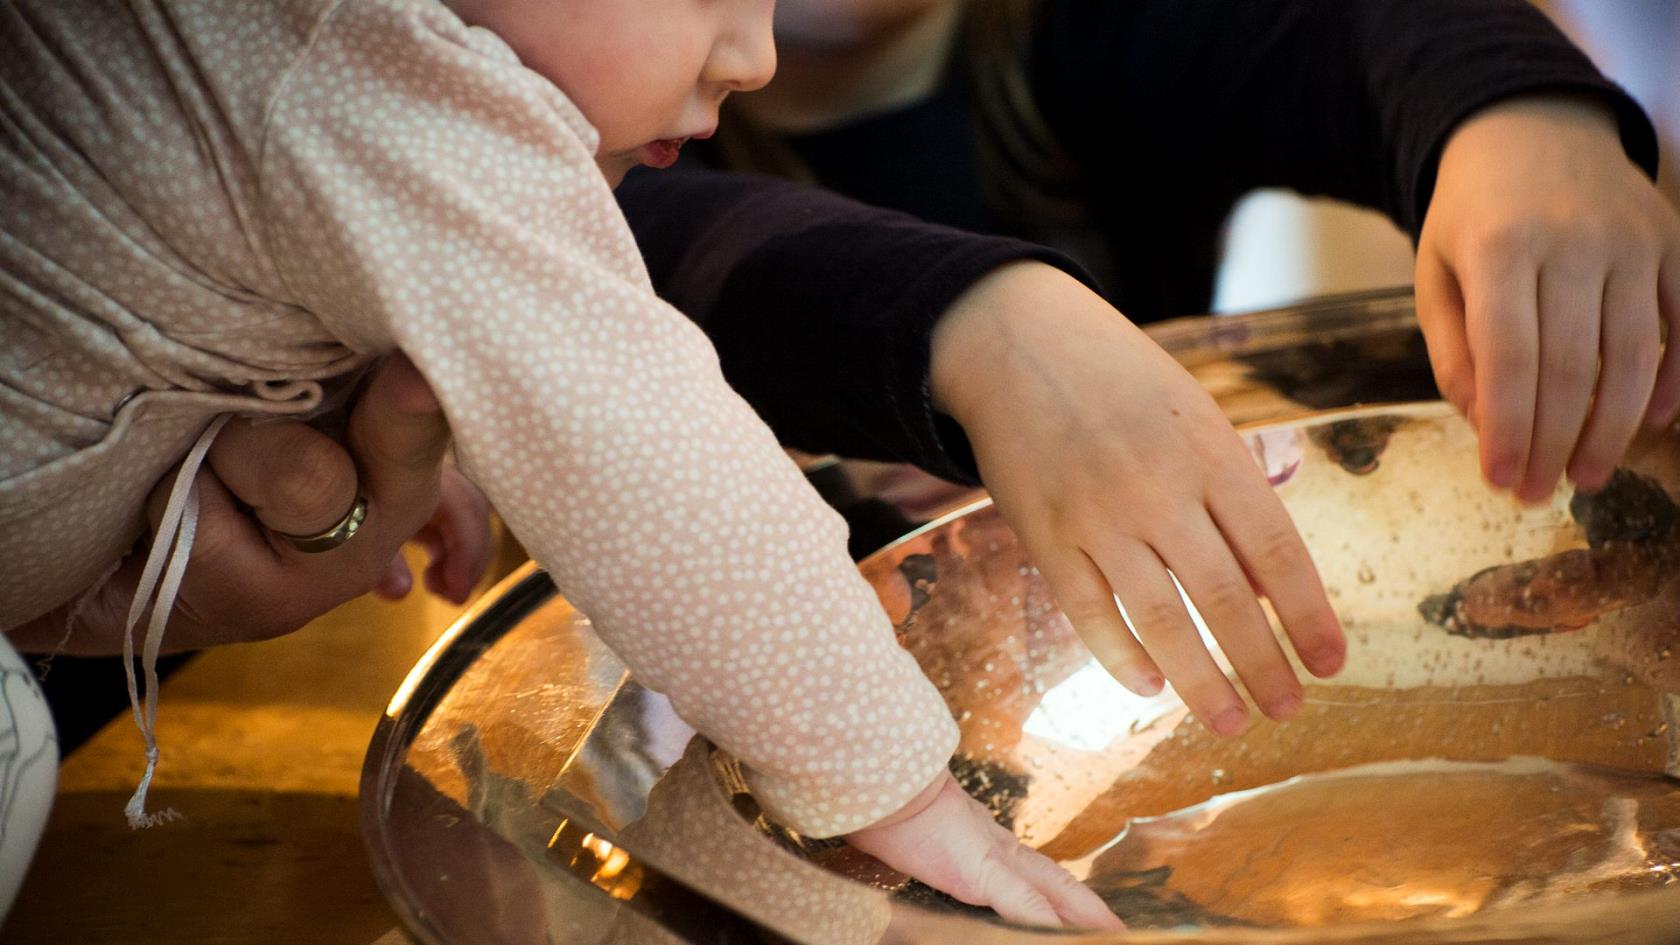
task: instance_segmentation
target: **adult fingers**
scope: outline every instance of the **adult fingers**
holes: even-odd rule
[[[1655,277],[1651,272],[1623,267],[1611,271],[1604,291],[1604,316],[1600,334],[1600,369],[1592,409],[1568,465],[1569,478],[1580,488],[1595,489],[1603,485],[1629,446],[1648,407],[1658,371],[1661,336]]]
[[[1601,267],[1552,262],[1539,275],[1539,348],[1533,425],[1526,467],[1514,493],[1525,502],[1538,502],[1550,496],[1580,437],[1587,417],[1599,371],[1600,325],[1606,290]]]
[[[1243,569],[1267,598],[1305,668],[1320,679],[1340,671],[1346,659],[1346,636],[1340,622],[1332,609],[1312,557],[1278,496],[1263,479],[1246,468],[1219,481],[1206,498],[1209,514]]]
[[[413,535],[437,508],[440,472],[449,441],[449,430],[441,409],[429,387],[407,357],[397,353],[389,356],[374,374],[350,418],[348,436],[350,448],[362,473],[363,487],[370,503],[370,519],[376,509],[385,520],[403,522],[403,539]]]
[[[243,511],[230,491],[211,470],[200,469],[195,482],[199,492],[198,525],[190,565],[176,599],[164,645],[165,652],[266,639],[290,632],[342,600],[336,589],[295,581],[267,542],[258,523]],[[155,530],[172,478],[155,489],[147,505]]]
[[[1246,705],[1210,655],[1188,613],[1164,563],[1152,548],[1132,539],[1120,539],[1096,551],[1094,559],[1111,587],[1116,589],[1137,638],[1189,708],[1209,729],[1225,737],[1240,734],[1248,725]]]
[[[1658,429],[1666,427],[1680,415],[1680,235],[1670,239],[1670,247],[1663,261],[1658,282],[1660,310],[1667,327],[1667,338],[1661,365],[1646,417],[1647,426]]]
[[[226,424],[208,451],[207,463],[233,496],[250,508],[262,524],[276,532],[305,535],[321,532],[338,522],[355,501],[358,483],[356,465],[343,447],[324,434],[300,422],[288,420],[250,420],[237,417]]]
[[[1302,703],[1302,690],[1294,671],[1277,642],[1244,573],[1226,545],[1226,539],[1205,515],[1181,517],[1171,544],[1163,545],[1161,555],[1187,592],[1252,697],[1266,715],[1277,720],[1292,719]]]
[[[1428,347],[1433,374],[1441,396],[1474,423],[1475,391],[1475,375],[1464,324],[1465,315],[1463,299],[1455,278],[1434,252],[1421,252],[1418,258],[1416,269],[1416,302],[1418,319]]]
[[[401,578],[392,568],[401,546],[416,535],[438,507],[441,470],[448,442],[448,428],[433,394],[409,361],[399,354],[390,356],[376,368],[351,411],[347,433],[348,452],[359,472],[360,490],[368,504],[365,520],[353,539],[326,553],[304,554],[281,542],[281,552],[302,572],[314,573],[320,581],[353,587],[353,594],[379,588],[394,593]]]
[[[1115,593],[1101,571],[1085,553],[1076,548],[1059,551],[1040,558],[1040,571],[1052,595],[1083,641],[1106,671],[1125,687],[1140,696],[1153,696],[1162,690],[1164,681],[1161,671],[1132,633],[1115,603]]]
[[[1467,339],[1476,369],[1476,398],[1483,476],[1500,489],[1516,487],[1527,465],[1534,422],[1536,389],[1538,381],[1539,334],[1537,324],[1537,279],[1535,270],[1514,248],[1492,253],[1474,273],[1460,273],[1466,308]]]

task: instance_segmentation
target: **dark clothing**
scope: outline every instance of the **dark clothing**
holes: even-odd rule
[[[973,460],[959,426],[931,406],[928,384],[930,335],[935,321],[960,294],[983,275],[1013,260],[1040,259],[1077,273],[1077,267],[1052,251],[1016,239],[980,236],[866,206],[824,191],[754,175],[680,169],[632,173],[618,193],[661,295],[700,323],[717,347],[725,377],[770,425],[785,445],[813,452],[905,461],[952,480],[976,482]]]
[[[1416,238],[1428,206],[1439,152],[1459,121],[1490,103],[1519,94],[1568,91],[1598,96],[1615,108],[1629,156],[1654,175],[1656,136],[1644,113],[1524,0],[1043,0],[1021,65],[1043,122],[1074,164],[1067,184],[1083,209],[1086,239],[1061,240],[988,204],[969,65],[961,51],[938,92],[913,106],[789,141],[819,181],[843,195],[920,218],[873,210],[802,188],[758,178],[687,171],[633,175],[619,193],[660,292],[704,325],[721,352],[725,373],[790,446],[868,457],[908,460],[942,476],[973,481],[973,462],[959,428],[931,408],[927,385],[928,332],[947,304],[982,275],[1011,258],[1042,258],[1075,272],[1095,273],[1110,301],[1139,323],[1207,310],[1223,224],[1235,201],[1252,189],[1277,185],[1380,209]],[[989,234],[1054,241],[1082,263],[1006,239],[952,232],[918,220]]]

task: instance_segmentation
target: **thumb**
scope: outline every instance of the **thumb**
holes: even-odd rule
[[[348,440],[370,502],[376,504],[384,514],[411,520],[417,531],[436,508],[441,468],[450,440],[449,429],[439,402],[422,376],[407,357],[399,352],[388,357],[377,369],[349,418]]]

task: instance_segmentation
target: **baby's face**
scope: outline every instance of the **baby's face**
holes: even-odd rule
[[[448,0],[449,6],[469,24],[489,29],[511,46],[526,66],[552,80],[578,107],[602,136],[596,161],[613,186],[636,164],[667,166],[676,159],[678,147],[689,138],[708,137],[716,128],[719,106],[729,92],[757,89],[767,83],[776,68],[771,26],[774,0]]]

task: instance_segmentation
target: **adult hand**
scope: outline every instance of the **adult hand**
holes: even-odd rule
[[[430,590],[461,603],[486,570],[493,550],[488,527],[488,503],[477,489],[444,463],[450,432],[431,390],[406,358],[396,354],[378,367],[349,418],[347,450],[329,437],[296,420],[229,421],[214,443],[197,478],[200,505],[197,537],[164,641],[165,652],[270,638],[291,632],[343,602],[373,589],[390,598],[405,596],[413,582],[399,548],[414,537],[428,546],[432,559],[425,579]],[[112,578],[85,602],[67,639],[68,604],[7,635],[25,650],[53,651],[63,639],[62,651],[76,656],[121,653],[123,628],[146,555],[142,549],[125,558]],[[366,518],[354,536],[338,548],[315,554],[300,552],[282,534],[317,534],[341,520],[359,493],[369,502]],[[148,512],[155,529],[175,475],[171,471],[152,492]]]
[[[986,485],[1081,638],[1117,681],[1143,696],[1159,691],[1165,677],[1203,723],[1221,735],[1236,735],[1248,726],[1247,707],[1203,644],[1172,580],[1176,575],[1260,709],[1275,720],[1292,718],[1302,703],[1302,688],[1256,597],[1257,590],[1270,600],[1305,668],[1322,677],[1340,669],[1346,642],[1303,541],[1250,452],[1209,396],[1174,360],[1092,291],[1046,264],[1020,263],[999,269],[977,283],[944,315],[933,336],[932,386],[937,405],[964,426]],[[1115,604],[1122,600],[1135,634]]]
[[[1666,427],[1680,411],[1680,217],[1622,150],[1614,117],[1606,106],[1586,98],[1540,97],[1510,100],[1482,110],[1458,127],[1443,150],[1434,193],[1421,236],[1417,266],[1418,311],[1440,390],[1480,432],[1482,470],[1489,482],[1531,502],[1548,498],[1564,471],[1579,488],[1602,487],[1642,423]],[[1669,330],[1666,353],[1660,336],[1665,319]]]
[[[968,904],[991,907],[1004,918],[1026,924],[1099,930],[1119,930],[1125,927],[1098,896],[1051,859],[1030,848],[993,820],[984,807],[963,792],[949,772],[945,773],[896,814],[877,824],[846,836],[849,843],[893,869],[917,879]]]

